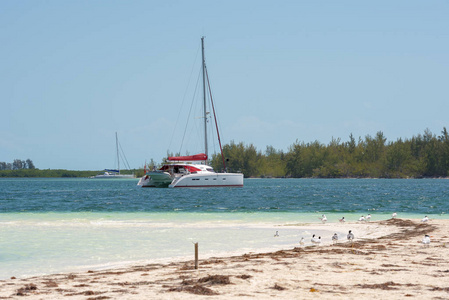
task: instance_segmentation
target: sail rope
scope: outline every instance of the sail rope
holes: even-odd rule
[[[120,150],[120,152],[119,153],[121,157],[125,164],[125,167],[127,167],[129,171],[130,170],[131,170],[130,166],[126,157],[123,150],[121,145],[119,141],[118,143]]]
[[[212,97],[212,94],[210,86],[209,78],[206,66],[205,67],[206,75],[209,93],[210,93],[210,99],[214,117],[218,140],[221,154],[223,163],[224,170],[226,171],[225,159],[224,158],[221,142],[218,125],[216,116],[215,109]]]

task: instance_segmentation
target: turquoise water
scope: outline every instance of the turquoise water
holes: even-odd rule
[[[138,180],[42,179],[0,179],[0,279],[52,273],[104,268],[136,263],[192,259],[194,241],[200,244],[200,257],[244,253],[252,251],[272,250],[296,246],[300,237],[311,234],[301,228],[300,223],[319,223],[318,216],[325,212],[331,224],[343,215],[349,221],[356,221],[360,215],[371,213],[374,220],[388,219],[393,211],[403,218],[422,218],[425,214],[432,218],[446,218],[446,213],[449,209],[449,180],[426,179],[416,180],[346,179],[246,179],[244,188],[180,189],[144,189],[136,186]],[[273,239],[273,232],[280,230],[280,238]]]

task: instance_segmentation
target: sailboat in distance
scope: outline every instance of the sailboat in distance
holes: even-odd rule
[[[159,170],[155,169],[147,171],[137,184],[143,187],[168,187],[172,188],[207,187],[243,187],[243,173],[217,173],[211,166],[207,165],[208,157],[207,124],[207,109],[206,92],[209,92],[211,104],[217,130],[217,136],[220,147],[221,154],[223,162],[223,170],[227,170],[221,144],[220,136],[218,130],[217,122],[208,78],[204,52],[204,37],[201,38],[202,56],[202,74],[203,90],[204,148],[205,152],[195,155],[168,157],[167,161]]]
[[[89,178],[98,179],[120,179],[131,178],[135,178],[137,177],[133,174],[121,174],[120,171],[120,155],[118,138],[117,133],[115,133],[116,139],[117,167],[119,168],[115,169],[106,169],[105,168],[104,173],[93,176]],[[126,158],[125,156],[125,160],[127,164]],[[128,167],[129,169],[129,165],[128,163]]]

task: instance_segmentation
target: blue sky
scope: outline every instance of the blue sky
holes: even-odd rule
[[[31,159],[39,169],[99,170],[115,166],[115,131],[131,167],[140,167],[151,158],[158,162],[170,151],[201,152],[200,146],[180,145],[184,131],[184,120],[177,122],[188,114],[192,94],[189,86],[196,82],[198,55],[201,36],[205,36],[206,58],[221,129],[223,143],[236,142],[252,143],[263,152],[268,144],[285,152],[296,141],[329,143],[333,137],[346,141],[351,133],[357,138],[383,131],[389,142],[423,133],[426,128],[438,135],[448,125],[449,99],[449,1],[136,1],[10,1],[0,2],[0,161],[11,162],[15,159]]]

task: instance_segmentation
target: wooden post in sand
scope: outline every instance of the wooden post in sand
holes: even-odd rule
[[[198,269],[198,242],[196,243],[194,243],[195,253],[195,267],[193,268]]]

